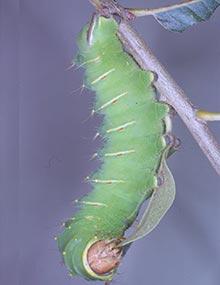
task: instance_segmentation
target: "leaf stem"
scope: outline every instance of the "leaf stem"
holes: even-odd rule
[[[150,8],[126,8],[126,10],[130,11],[134,16],[138,17],[154,15],[156,14],[165,12],[176,9],[186,7],[190,4],[195,4],[200,1],[198,0],[190,0],[192,1],[183,2],[176,4],[171,5],[158,8],[148,9]]]
[[[196,113],[197,117],[206,121],[220,121],[220,112],[211,112],[203,110],[197,110]]]

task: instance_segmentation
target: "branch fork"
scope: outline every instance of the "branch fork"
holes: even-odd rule
[[[112,0],[89,0],[95,7],[98,12],[102,15],[108,17],[113,16],[111,15],[116,15],[125,20],[132,20],[136,17],[135,16],[130,10],[123,7],[116,1]]]

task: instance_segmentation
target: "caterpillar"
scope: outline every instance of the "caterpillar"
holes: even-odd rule
[[[90,23],[84,27],[78,38],[78,47],[77,64],[85,68],[85,86],[96,93],[93,109],[92,113],[103,116],[103,122],[97,134],[102,137],[104,142],[102,147],[95,156],[100,160],[102,166],[86,179],[91,185],[92,191],[84,197],[78,201],[79,209],[73,217],[65,223],[65,229],[57,238],[59,248],[66,266],[71,275],[78,275],[89,280],[111,281],[114,276],[122,259],[130,245],[134,241],[150,232],[158,223],[172,203],[174,198],[174,182],[171,174],[166,164],[166,160],[171,144],[166,139],[166,135],[170,133],[169,120],[169,106],[163,102],[159,102],[156,98],[156,92],[153,86],[154,74],[150,71],[142,70],[132,57],[125,51],[117,35],[119,25],[114,18],[95,15]],[[125,231],[132,226],[139,212],[141,206],[149,197],[150,199],[148,207],[134,233],[129,237],[125,239]]]

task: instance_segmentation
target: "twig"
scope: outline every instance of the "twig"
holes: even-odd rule
[[[122,21],[119,27],[118,35],[123,44],[128,51],[135,59],[143,69],[150,70],[157,74],[158,78],[154,84],[164,101],[165,101],[173,107],[186,125],[189,130],[206,156],[216,171],[220,176],[220,146],[217,142],[209,129],[205,120],[199,119],[196,115],[196,110],[186,96],[184,92],[177,84],[171,76],[153,54],[149,48],[127,22]],[[100,0],[95,0],[99,2],[103,2]],[[109,0],[107,1],[111,2],[113,1]]]
[[[164,97],[165,101],[173,107],[177,112],[190,131],[194,138],[197,142],[204,153],[211,163],[216,172],[220,175],[220,146],[214,138],[205,121],[197,118],[196,114],[196,110],[186,96],[184,92],[177,84],[174,80],[152,53],[148,46],[144,43],[133,29],[125,22],[121,22],[119,29],[119,36],[125,47],[136,60],[143,69],[151,70],[157,74],[158,78],[156,82],[155,81],[155,86],[160,94]]]

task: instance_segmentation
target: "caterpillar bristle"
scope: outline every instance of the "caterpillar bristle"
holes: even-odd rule
[[[81,92],[79,93],[81,96],[83,92],[86,87],[85,84],[82,84],[80,87],[70,92],[70,96],[71,95],[79,91]]]
[[[75,65],[76,67],[76,63],[74,62],[72,63],[70,63],[72,64],[68,66],[65,70],[66,71],[67,71],[71,70]]]
[[[93,160],[97,158],[98,157],[98,153],[94,153],[91,157],[90,160]]]
[[[100,133],[98,131],[93,138],[93,142],[94,141],[100,136]]]

